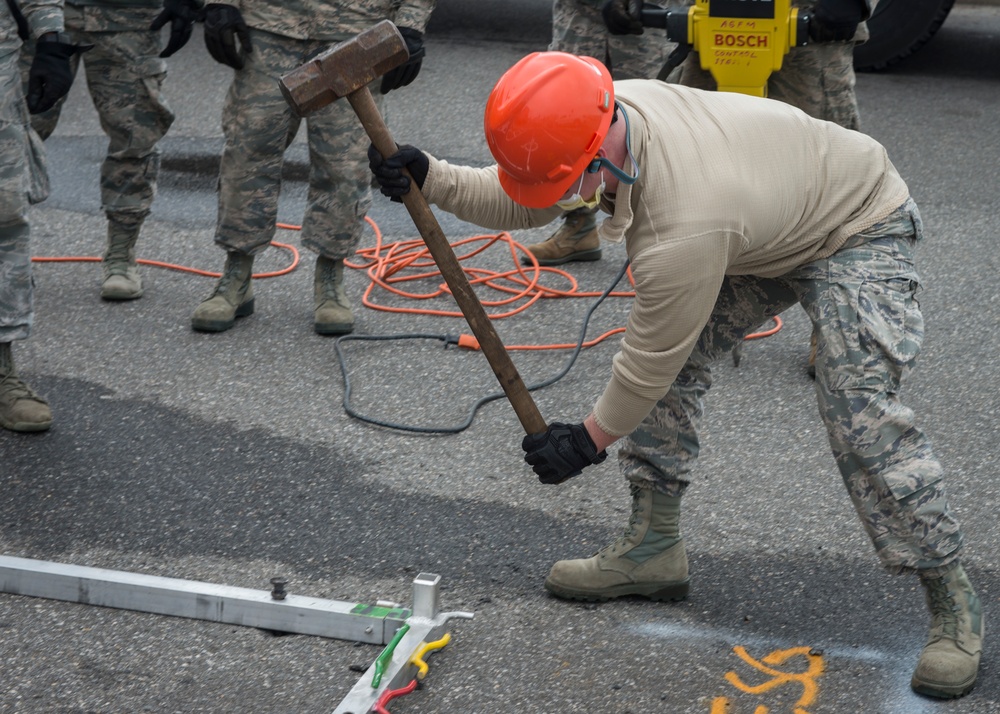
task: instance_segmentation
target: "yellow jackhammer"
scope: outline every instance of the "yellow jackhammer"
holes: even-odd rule
[[[809,16],[790,6],[790,0],[697,0],[693,6],[673,9],[644,3],[641,13],[642,26],[666,29],[668,38],[678,44],[659,76],[663,79],[686,58],[692,48],[699,53],[701,67],[712,74],[720,91],[728,91],[763,97],[767,97],[767,82],[771,73],[779,70],[789,49],[807,44]]]

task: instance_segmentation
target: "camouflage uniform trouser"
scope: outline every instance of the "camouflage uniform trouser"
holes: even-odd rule
[[[65,29],[75,43],[95,45],[88,53],[74,55],[71,61],[75,75],[82,57],[88,87],[103,129],[109,138],[108,149],[100,171],[102,209],[110,216],[131,224],[148,216],[155,193],[160,160],[157,144],[172,124],[174,116],[161,92],[166,75],[166,61],[158,56],[162,48],[160,34],[147,30],[159,10],[146,8],[106,8],[65,4]],[[60,101],[52,110],[32,117],[32,124],[44,140],[55,130],[64,101]],[[25,76],[31,60],[30,53],[24,52],[21,65]]]
[[[0,343],[26,339],[29,335],[33,317],[33,297],[27,213],[29,204],[30,125],[18,67],[18,57],[16,52],[0,58]],[[39,170],[44,171],[44,166],[37,166]]]
[[[916,206],[910,199],[897,212],[864,233],[853,237],[832,257],[807,264],[778,278],[731,276],[725,280],[712,315],[687,362],[668,393],[633,433],[621,442],[619,457],[622,472],[632,483],[681,496],[699,451],[697,426],[703,413],[702,399],[711,385],[710,362],[728,353],[756,327],[793,304],[800,303],[809,315],[818,338],[815,385],[820,414],[845,485],[884,566],[893,571],[942,567],[957,557],[963,536],[946,503],[941,468],[924,433],[915,425],[913,413],[899,402],[900,382],[916,360],[923,339],[923,320],[914,296],[919,280],[912,257],[914,244],[922,235],[922,226]]]
[[[331,42],[297,40],[250,29],[253,52],[245,56],[245,68],[236,72],[223,109],[223,128],[227,140],[220,167],[219,210],[215,241],[227,250],[255,255],[271,242],[275,229],[284,152],[294,139],[302,120],[294,114],[279,90],[278,78],[330,47]],[[364,230],[364,218],[372,202],[367,155],[369,142],[357,117],[346,99],[341,99],[305,118],[310,161],[308,201],[302,228],[302,245],[327,258],[346,258],[354,252]],[[377,104],[381,104],[381,96],[373,84],[372,92]]]
[[[668,41],[664,30],[647,28],[642,35],[612,36],[605,27],[600,10],[603,0],[553,0],[553,37],[548,49],[593,57],[603,62],[612,73],[615,79],[654,79],[676,44]]]
[[[781,69],[768,79],[767,97],[779,100],[796,107],[815,118],[831,121],[849,129],[858,130],[860,126],[858,107],[855,92],[855,75],[853,67],[854,42],[816,43],[791,49],[785,58]],[[682,66],[679,84],[706,90],[716,90],[716,82],[709,72],[700,68],[699,54],[693,50]]]

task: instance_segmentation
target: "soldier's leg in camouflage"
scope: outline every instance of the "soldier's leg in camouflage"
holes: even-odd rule
[[[348,102],[336,102],[307,120],[307,137],[310,159],[308,203],[303,223],[302,244],[318,255],[314,284],[314,331],[321,335],[340,335],[352,332],[354,328],[354,315],[345,288],[345,259],[354,255],[367,227],[366,217],[372,198],[367,152],[370,141]],[[380,111],[384,111],[385,100],[375,81],[370,87],[375,104]],[[310,56],[324,49],[325,42],[316,42],[314,46],[304,50]],[[285,101],[279,94],[278,101]]]
[[[107,151],[101,167],[101,192],[102,204],[108,218],[108,243],[102,262],[102,299],[116,301],[137,299],[143,295],[143,288],[134,253],[140,230],[154,200],[160,164],[160,155],[157,145],[172,124],[174,116],[161,92],[166,73],[166,62],[158,56],[161,48],[159,35],[142,30],[124,30],[117,24],[121,20],[113,11],[98,8],[91,22],[107,30],[88,35],[95,46],[84,58],[87,85],[109,140]]]
[[[102,259],[103,280],[101,290],[101,299],[117,301],[137,299],[143,295],[143,287],[135,252],[135,248],[144,219],[142,215],[108,213],[108,240],[107,247]]]
[[[595,261],[600,259],[602,255],[595,213],[596,209],[581,208],[567,213],[562,217],[562,223],[552,235],[543,242],[525,246],[533,254],[541,266],[553,266],[575,261]],[[526,264],[530,264],[530,258],[525,256],[521,260]]]
[[[307,119],[307,137],[310,159],[308,202],[303,222],[302,241],[304,246],[318,255],[314,280],[314,331],[321,335],[341,335],[354,331],[354,316],[345,289],[345,258],[354,254],[366,228],[366,215],[372,200],[367,163],[367,148],[370,142],[348,102],[336,102],[321,113]],[[383,108],[384,96],[372,86],[372,94],[377,107]],[[316,49],[308,48],[309,53],[321,51],[323,43],[317,43]]]
[[[619,461],[623,475],[629,480],[632,497],[632,512],[623,534],[591,558],[556,562],[544,586],[556,596],[581,600],[603,600],[633,594],[660,600],[680,600],[688,594],[689,580],[685,546],[679,530],[680,502],[699,451],[698,426],[703,413],[702,399],[711,384],[710,363],[728,352],[759,324],[798,300],[794,292],[784,282],[743,276],[726,278],[712,315],[688,361],[664,398],[660,400],[640,426],[619,444]]]
[[[276,80],[287,68],[296,66],[304,60],[299,54],[287,50],[285,45],[296,44],[294,40],[251,28],[249,32],[254,51],[246,55],[244,69],[235,72],[223,106],[222,124],[226,140],[220,163],[218,187],[219,205],[214,242],[228,252],[225,267],[212,295],[197,307],[192,317],[192,328],[197,331],[218,332],[230,329],[238,318],[254,314],[252,275],[254,256],[266,249],[274,237],[284,152],[295,137],[300,121],[291,117],[289,105],[281,97]]]
[[[914,366],[922,342],[924,321],[913,295],[920,281],[911,252],[921,232],[919,214],[910,201],[884,222],[853,238],[832,257],[793,271],[787,278],[802,278],[803,303],[818,335],[816,390],[821,414],[837,464],[863,524],[884,566],[892,572],[917,572],[926,591],[932,622],[930,636],[911,681],[914,690],[937,697],[958,697],[970,691],[977,677],[984,621],[979,601],[958,561],[964,536],[947,503],[941,467],[925,434],[916,426],[913,412],[898,401],[902,377]]]
[[[205,332],[220,332],[230,329],[235,323],[236,318],[248,316],[254,313],[254,300],[252,286],[252,272],[254,256],[230,250],[222,273],[211,296],[199,304],[192,317],[191,323],[194,330]]]
[[[28,165],[27,109],[21,89],[21,80],[16,70],[17,56],[8,54],[0,60],[0,427],[23,432],[47,430],[52,422],[51,412],[45,400],[33,392],[17,375],[11,342],[29,337],[33,316],[33,288],[29,245],[30,229],[27,219],[28,196],[25,190],[30,169]],[[44,165],[39,165],[38,170],[44,173]]]
[[[46,400],[37,394],[19,378],[16,371],[10,342],[0,342],[0,426],[16,432],[37,432],[49,429],[52,423],[52,413]]]
[[[354,321],[352,310],[344,289],[344,259],[333,259],[320,256],[317,260],[314,281],[314,297],[315,301],[314,320],[314,329],[317,334],[326,335],[336,335],[347,334],[353,331]]]

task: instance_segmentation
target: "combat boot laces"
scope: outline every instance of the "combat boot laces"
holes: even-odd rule
[[[111,242],[105,256],[105,271],[107,278],[114,275],[125,276],[127,272],[131,258],[131,251],[130,246],[122,242]]]
[[[240,282],[233,294],[242,295],[251,279],[251,275],[242,276],[243,268],[240,262],[233,260],[227,260],[222,273],[212,296],[228,294],[232,286],[236,281]]]
[[[332,261],[322,261],[318,267],[320,274],[317,283],[319,293],[317,296],[319,303],[329,300],[350,311],[351,307],[347,299],[343,284],[343,267]]]
[[[945,638],[956,640],[959,639],[959,620],[961,608],[956,599],[957,592],[951,588],[944,578],[931,580],[926,583],[929,607],[932,613],[932,629],[936,630]]]
[[[616,539],[600,550],[596,555],[600,558],[617,557],[620,552],[626,551],[634,545],[633,541],[638,535],[643,523],[643,505],[640,495],[641,489],[633,484],[630,488],[632,499],[632,511],[624,530]]]

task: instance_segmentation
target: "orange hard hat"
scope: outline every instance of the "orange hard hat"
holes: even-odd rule
[[[486,105],[484,121],[487,142],[498,167],[501,186],[516,203],[531,208],[545,208],[553,206],[580,176],[599,150],[609,129],[614,111],[614,93],[611,75],[603,64],[596,59],[559,52],[537,52],[525,57],[504,73],[493,88]]]

